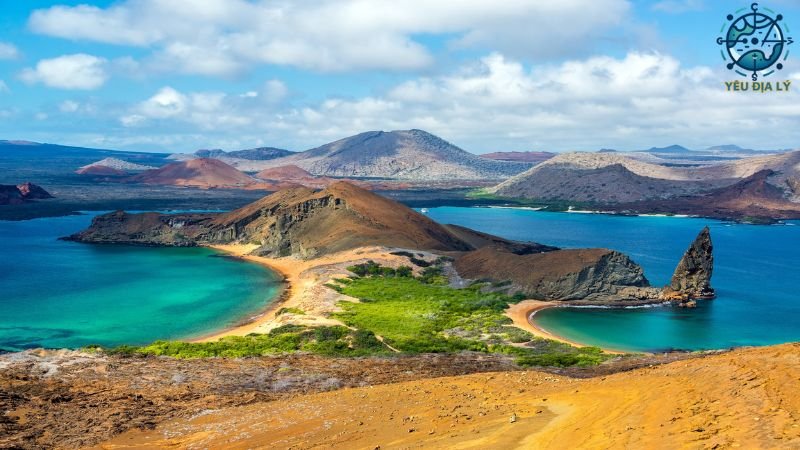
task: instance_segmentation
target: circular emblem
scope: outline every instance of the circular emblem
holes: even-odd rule
[[[758,3],[753,3],[748,11],[737,17],[733,14],[727,15],[727,21],[723,25],[721,32],[727,31],[724,36],[717,37],[717,44],[725,47],[721,51],[723,59],[727,62],[727,68],[744,77],[751,76],[753,81],[757,81],[760,76],[766,77],[783,68],[783,62],[790,56],[787,46],[793,43],[792,38],[787,37],[788,26],[783,21],[784,17],[767,8],[759,9]],[[743,7],[734,14],[739,14],[747,9]]]

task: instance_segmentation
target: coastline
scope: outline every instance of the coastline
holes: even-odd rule
[[[525,300],[510,306],[505,313],[513,322],[514,326],[529,332],[537,337],[565,343],[577,348],[581,348],[590,346],[555,334],[547,330],[536,325],[531,319],[533,315],[540,311],[551,308],[560,307],[559,303],[550,301],[532,300]],[[604,352],[610,354],[621,355],[627,353],[609,348],[600,347]]]
[[[343,323],[329,317],[330,313],[338,311],[337,302],[344,300],[357,301],[324,286],[332,279],[349,276],[345,267],[357,263],[373,260],[378,261],[385,265],[398,266],[405,263],[404,258],[391,254],[389,249],[378,247],[368,247],[340,252],[308,260],[298,259],[290,257],[273,258],[249,255],[258,246],[250,244],[231,244],[227,245],[210,245],[206,247],[222,252],[228,256],[259,264],[279,274],[283,279],[283,292],[260,312],[247,321],[233,326],[188,339],[187,342],[213,342],[228,336],[244,336],[251,333],[263,334],[288,323],[311,326],[343,325]],[[289,313],[277,315],[282,308],[294,308],[300,310],[303,314]]]
[[[247,249],[247,245],[234,246],[238,248],[226,248],[231,246],[219,246],[215,245],[206,247],[221,252],[222,256],[260,265],[265,267],[279,276],[280,280],[280,285],[272,301],[268,301],[265,307],[248,317],[237,322],[233,325],[225,327],[219,330],[200,334],[185,341],[195,343],[212,342],[226,336],[245,335],[251,332],[256,332],[251,330],[276,317],[278,311],[291,296],[291,285],[285,273],[279,270],[273,265],[265,261],[260,261],[247,254],[252,249]]]
[[[228,336],[242,336],[252,333],[267,333],[273,328],[277,327],[276,320],[280,309],[284,307],[292,307],[297,301],[297,270],[292,270],[291,265],[273,258],[258,257],[248,254],[258,246],[250,244],[233,244],[223,245],[208,245],[207,247],[223,253],[227,256],[263,266],[276,273],[282,278],[282,286],[280,294],[272,301],[267,304],[264,309],[244,321],[232,326],[196,337],[187,341],[196,343],[203,342],[212,342]]]
[[[310,260],[304,260],[287,257],[281,258],[272,258],[249,255],[258,246],[251,244],[208,245],[208,247],[228,256],[264,266],[282,277],[282,286],[280,294],[261,311],[244,322],[186,340],[193,343],[212,342],[228,336],[244,336],[251,333],[267,333],[273,329],[290,322],[294,324],[305,324],[310,326],[329,325],[344,325],[337,320],[326,317],[327,313],[336,309],[336,303],[341,300],[351,300],[356,301],[333,291],[327,292],[325,285],[329,279],[348,274],[336,267],[366,259],[395,260],[398,256],[391,255],[384,247],[364,248],[342,252]],[[509,307],[505,313],[512,321],[514,326],[529,332],[537,337],[564,343],[580,349],[589,345],[571,340],[553,333],[536,325],[531,319],[532,315],[544,309],[562,306],[562,303],[536,300],[524,300]],[[305,314],[277,314],[283,308],[300,308]],[[608,348],[601,348],[607,354],[626,354],[624,352]]]

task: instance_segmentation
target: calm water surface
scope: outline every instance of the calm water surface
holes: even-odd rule
[[[568,248],[603,247],[625,252],[641,265],[652,284],[658,286],[666,284],[683,252],[704,226],[710,226],[715,248],[715,270],[712,282],[718,293],[718,299],[700,303],[699,308],[691,310],[665,307],[637,309],[561,308],[545,310],[535,315],[537,324],[550,331],[576,341],[622,350],[649,351],[672,349],[711,349],[750,345],[767,345],[800,340],[800,228],[796,222],[775,226],[742,225],[696,218],[652,217],[628,217],[588,214],[551,213],[517,209],[440,207],[430,209],[429,216],[439,222],[458,224],[517,240],[529,240]]]
[[[276,296],[281,285],[274,273],[260,266],[224,257],[210,250],[194,248],[182,249],[92,245],[58,241],[58,237],[68,235],[87,227],[92,216],[72,216],[14,222],[0,221],[0,349],[13,350],[35,347],[76,347],[92,344],[111,346],[122,344],[144,344],[157,339],[187,338],[201,335],[231,326],[255,314]]]

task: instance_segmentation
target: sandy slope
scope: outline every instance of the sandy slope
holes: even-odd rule
[[[135,431],[120,436],[100,448],[150,448],[158,446],[209,448],[495,448],[548,448],[561,449],[590,448],[799,448],[800,436],[800,343],[773,347],[745,349],[612,375],[607,377],[579,380],[537,372],[493,373],[434,379],[300,396],[292,399],[213,411],[191,419],[168,422],[151,431]]]

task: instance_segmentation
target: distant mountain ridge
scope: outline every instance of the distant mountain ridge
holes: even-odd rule
[[[515,151],[509,152],[495,152],[478,155],[483,158],[502,161],[511,161],[532,163],[537,164],[556,156],[556,154],[551,152],[543,152],[527,151],[525,152]]]
[[[271,147],[261,147],[257,148],[226,152],[220,149],[206,150],[197,150],[194,154],[199,157],[208,158],[215,158],[220,159],[231,158],[258,161],[269,160],[288,156],[294,153],[288,150]]]
[[[583,202],[604,205],[604,209],[655,212],[670,212],[693,211],[689,214],[705,214],[712,217],[733,218],[748,216],[774,218],[800,217],[800,155],[800,151],[752,157],[695,167],[675,167],[657,164],[615,153],[572,153],[560,155],[489,189],[490,193],[503,197],[550,201],[564,201]],[[736,192],[743,194],[741,201],[734,201],[733,197]],[[741,188],[736,188],[737,183],[749,182]]]
[[[318,176],[369,178],[378,178],[419,181],[460,180],[500,180],[522,172],[531,167],[531,163],[489,160],[468,152],[436,136],[421,130],[402,130],[389,132],[377,131],[366,132],[285,157],[258,163],[233,164],[241,170],[261,170],[272,167],[294,165]]]
[[[647,150],[643,150],[644,152],[651,153],[689,153],[694,151],[683,146],[675,144],[676,145],[672,145],[665,147],[653,147]]]
[[[720,145],[708,147],[707,151],[708,150],[713,151],[745,151],[745,150],[749,151],[751,149],[745,149],[737,145],[731,144],[726,144],[724,145]]]

